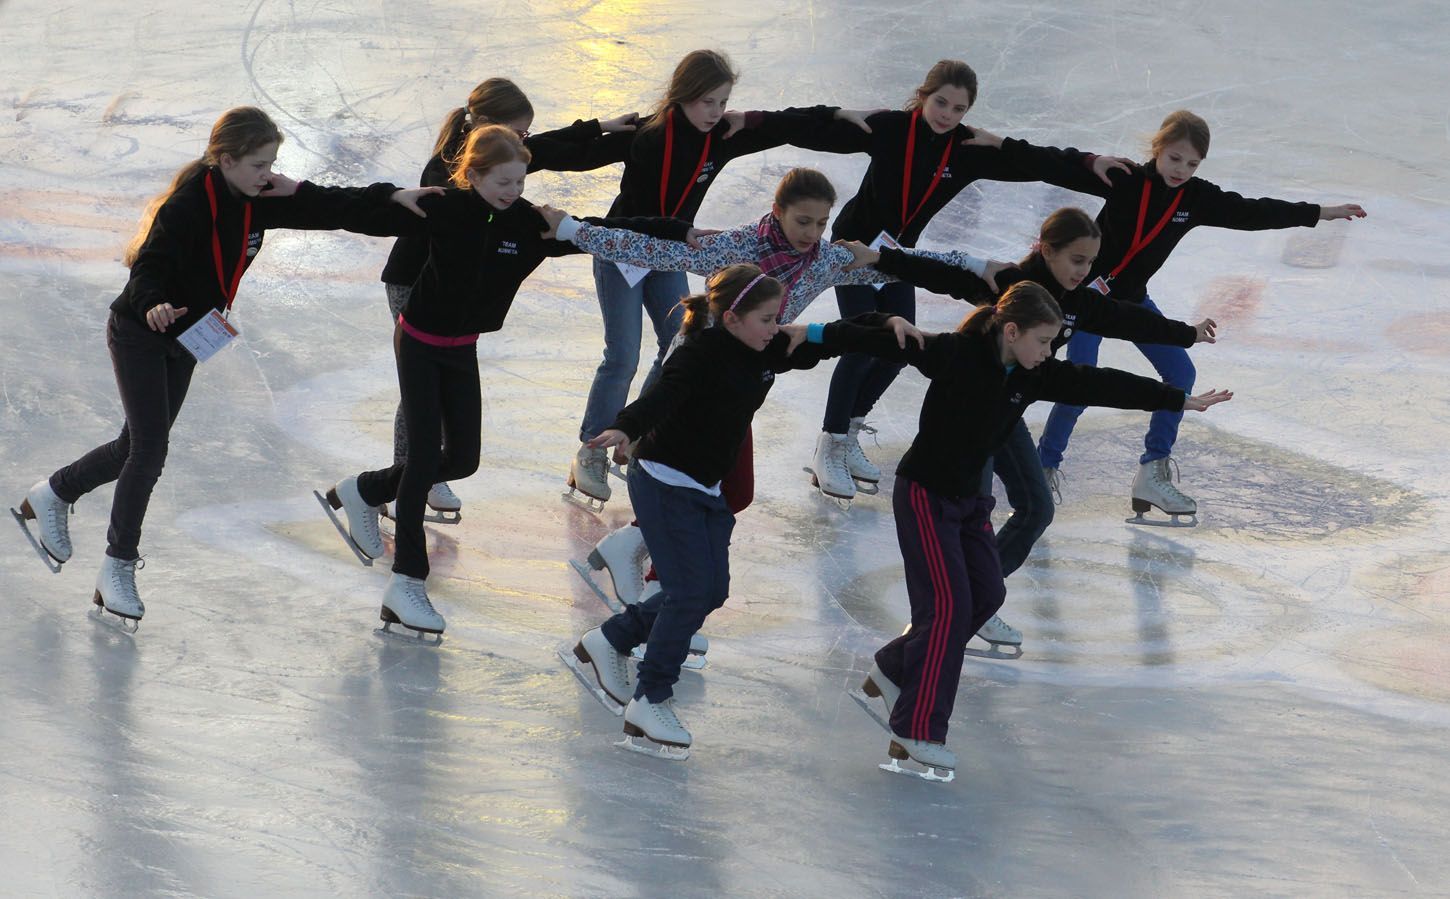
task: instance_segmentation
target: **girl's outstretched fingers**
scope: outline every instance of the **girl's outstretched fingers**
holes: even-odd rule
[[[779,331],[787,335],[790,341],[786,350],[786,355],[791,355],[797,347],[806,342],[808,332],[805,325],[791,323],[779,325]]]
[[[591,448],[608,448],[622,445],[628,442],[629,438],[623,431],[616,429],[606,429],[586,444]]]
[[[834,114],[835,119],[849,122],[854,124],[866,133],[871,133],[872,129],[866,121],[867,117],[874,114],[889,111],[885,108],[864,110],[844,109],[837,110]]]
[[[1365,210],[1360,204],[1344,204],[1336,206],[1321,206],[1320,220],[1329,220],[1363,218],[1368,216]]]
[[[1234,397],[1232,391],[1226,390],[1212,390],[1196,395],[1186,396],[1183,410],[1201,412],[1216,404],[1228,401]]]
[[[1210,318],[1206,318],[1194,326],[1197,333],[1195,343],[1216,343],[1216,322]]]
[[[390,200],[413,212],[417,216],[427,218],[426,214],[418,204],[419,199],[425,196],[444,193],[444,189],[440,187],[423,187],[396,191],[391,195]]]
[[[708,229],[691,227],[687,232],[686,242],[692,249],[703,249],[703,238],[707,238],[722,233],[719,229]]]
[[[845,271],[853,271],[877,263],[880,258],[879,252],[868,247],[859,240],[836,240],[834,245],[843,247],[850,251],[854,261],[845,267]]]
[[[912,323],[900,316],[893,316],[887,320],[887,324],[896,336],[899,347],[905,349],[908,340],[914,340],[919,349],[924,349],[925,334]]]
[[[268,197],[285,197],[294,195],[300,183],[278,172],[271,172],[267,178],[268,184],[264,191],[264,195]]]

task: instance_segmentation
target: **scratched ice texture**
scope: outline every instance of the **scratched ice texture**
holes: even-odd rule
[[[125,280],[118,256],[145,201],[200,149],[218,112],[244,102],[267,108],[286,132],[278,169],[329,184],[416,179],[442,116],[485,76],[513,76],[537,106],[536,130],[649,107],[679,56],[700,45],[727,49],[743,71],[732,106],[899,106],[935,59],[970,60],[983,86],[968,122],[1040,142],[1135,156],[1166,111],[1189,106],[1215,129],[1203,176],[1248,195],[1366,205],[1370,218],[1286,232],[1195,231],[1154,282],[1154,298],[1172,317],[1218,319],[1222,342],[1193,351],[1201,387],[1233,387],[1236,401],[1186,423],[1176,455],[1203,517],[1197,530],[1150,530],[1124,525],[1144,416],[1091,411],[1078,426],[1055,524],[1010,587],[1004,616],[1026,634],[1019,662],[967,659],[951,731],[960,776],[947,786],[882,774],[886,735],[848,699],[878,646],[908,620],[887,489],[843,512],[810,492],[805,476],[830,369],[784,376],[756,420],[757,498],[734,532],[732,599],[707,622],[710,667],[680,680],[680,710],[697,743],[688,762],[670,763],[615,750],[619,727],[553,656],[606,610],[566,563],[631,516],[623,492],[596,516],[559,499],[603,335],[587,259],[548,261],[525,287],[504,330],[481,340],[485,456],[480,473],[454,486],[466,503],[460,526],[431,528],[434,598],[451,623],[436,651],[373,636],[387,566],[359,567],[323,518],[309,491],[389,459],[396,389],[380,272],[387,240],[274,231],[238,298],[239,344],[199,369],[147,518],[139,583],[149,612],[134,638],[87,619],[93,576],[104,550],[110,489],[83,498],[73,513],[74,560],[52,576],[12,528],[0,544],[0,859],[7,895],[662,895],[891,896],[1446,895],[1450,670],[1445,445],[1450,442],[1447,109],[1442,88],[1450,13],[1434,2],[836,2],[374,2],[205,4],[0,3],[0,430],[0,485],[13,504],[34,481],[117,431],[122,417],[103,338],[106,307]],[[1099,201],[1042,185],[975,184],[931,223],[923,245],[1014,259],[1052,208]],[[819,165],[849,197],[866,161],[783,148],[734,162],[707,199],[699,223],[722,228],[758,218],[780,173],[797,164]],[[879,404],[867,450],[890,472],[910,440],[925,382],[908,372]],[[613,171],[530,177],[528,196],[582,213],[603,213],[618,182]],[[931,329],[953,327],[961,304],[920,292],[920,319]],[[1103,361],[1147,373],[1135,350],[1108,346]],[[807,319],[834,318],[834,297],[823,296]]]

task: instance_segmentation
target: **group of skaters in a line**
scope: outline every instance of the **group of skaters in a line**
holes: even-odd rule
[[[44,561],[57,571],[72,555],[67,513],[84,494],[115,481],[106,552],[92,599],[104,611],[134,623],[145,613],[136,584],[142,521],[195,367],[237,332],[227,313],[268,228],[336,229],[397,238],[384,270],[400,394],[392,465],[344,478],[327,490],[324,505],[361,560],[383,556],[380,511],[394,520],[394,561],[380,616],[421,634],[442,634],[446,624],[429,599],[424,519],[457,521],[462,504],[447,485],[477,471],[481,446],[481,390],[475,345],[480,335],[500,330],[521,283],[549,256],[590,253],[604,327],[604,354],[589,395],[567,484],[597,504],[610,499],[608,452],[623,462],[635,522],[602,540],[588,564],[608,571],[622,609],[563,654],[606,705],[623,715],[629,746],[679,758],[692,741],[673,708],[673,687],[706,619],[729,595],[728,545],[736,517],[754,497],[751,423],[778,374],[837,358],[810,473],[819,491],[844,503],[884,477],[860,446],[867,415],[906,364],[929,380],[916,435],[896,469],[891,498],[911,609],[911,628],[878,650],[862,691],[884,701],[891,756],[917,762],[916,773],[949,778],[956,761],[944,744],[966,642],[979,631],[994,644],[1021,643],[1021,634],[997,617],[1005,584],[1051,521],[1061,462],[1075,419],[1088,404],[1153,412],[1131,497],[1134,511],[1193,515],[1195,504],[1172,485],[1168,467],[1181,416],[1232,398],[1226,390],[1191,394],[1195,372],[1185,348],[1216,339],[1213,320],[1190,324],[1163,317],[1146,284],[1193,226],[1268,230],[1365,215],[1361,208],[1245,198],[1195,177],[1209,147],[1209,125],[1187,110],[1165,118],[1143,162],[1030,144],[962,124],[978,93],[975,73],[963,61],[938,61],[902,110],[857,111],[824,106],[746,113],[726,111],[737,73],[723,53],[695,50],[682,59],[654,111],[533,134],[533,107],[512,81],[489,78],[446,118],[418,189],[314,186],[271,171],[283,134],[261,109],[234,107],[215,123],[204,156],[183,168],[147,209],[125,258],[131,277],[111,308],[106,337],[126,418],[119,435],[37,482],[14,513]],[[1071,207],[1051,213],[1030,253],[1014,264],[913,249],[927,223],[973,180],[1042,181],[1105,199],[1097,218]],[[831,222],[838,195],[822,172],[790,169],[760,219],[718,232],[693,225],[706,193],[730,159],[780,145],[870,156],[860,187]],[[579,219],[522,197],[527,172],[588,170],[622,162],[620,193],[604,217]],[[976,306],[953,333],[927,334],[915,328],[915,284]],[[1161,381],[1094,366],[1102,337],[1133,341],[1158,371]],[[638,398],[626,406],[647,312],[659,348]],[[795,321],[827,286],[835,289],[842,320],[823,325]],[[1020,418],[1037,399],[1057,403],[1036,446]],[[992,473],[1003,481],[1013,513],[998,533],[990,523]],[[686,271],[707,277],[705,294],[689,295]],[[627,657],[643,645],[643,657],[633,674]]]

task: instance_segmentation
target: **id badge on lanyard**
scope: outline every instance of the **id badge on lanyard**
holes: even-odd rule
[[[900,243],[888,232],[884,230],[869,244],[869,248],[878,252],[883,248],[900,249]],[[885,287],[885,282],[879,282],[869,285],[874,289],[878,291]]]
[[[205,184],[212,215],[213,226],[212,243],[213,259],[218,279],[226,304],[224,313],[213,309],[178,337],[178,341],[202,364],[239,336],[239,331],[227,319],[240,283],[249,249],[251,203],[244,204],[241,249],[229,283],[224,272],[221,245],[217,228],[218,208],[213,173],[208,171]]]

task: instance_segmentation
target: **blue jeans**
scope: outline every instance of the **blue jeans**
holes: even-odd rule
[[[840,356],[832,375],[823,421],[823,431],[841,435],[848,431],[850,419],[867,415],[904,367],[903,363],[890,362],[862,353],[851,353]],[[878,291],[869,285],[848,285],[835,287],[840,316],[844,318],[875,311],[900,316],[914,323],[916,310],[914,287],[907,282],[889,282]]]
[[[661,590],[643,602],[628,607],[602,624],[603,635],[615,649],[626,654],[639,644],[648,642],[645,658],[638,665],[636,695],[656,704],[671,697],[692,636],[697,633],[708,615],[724,603],[729,593],[728,550],[735,520],[722,497],[714,497],[693,488],[671,486],[658,481],[636,464],[628,468],[628,486],[631,504],[660,581]]]
[[[1045,478],[1032,437],[1025,423],[1019,419],[1012,432],[993,457],[992,468],[1005,487],[1012,514],[997,533],[997,546],[1003,578],[1009,576],[1024,563],[1034,544],[1051,523],[1054,515],[1054,502]]]
[[[1058,403],[1053,406],[1038,445],[1040,465],[1045,468],[1059,468],[1075,424],[1085,407]],[[1165,383],[1191,392],[1196,376],[1196,370],[1186,350],[1172,345],[1135,343],[1136,347],[1153,366]],[[1140,458],[1140,464],[1171,456],[1182,417],[1182,412],[1157,411],[1152,414],[1149,429],[1145,437],[1145,451]],[[1079,364],[1096,366],[1102,337],[1078,330],[1070,339],[1067,348],[1067,361]],[[1149,297],[1144,296],[1143,305],[1155,312],[1162,313]]]
[[[614,263],[596,259],[593,263],[594,277],[603,320],[605,343],[603,359],[595,373],[580,431],[580,442],[591,439],[610,426],[627,401],[629,388],[638,368],[642,335],[642,310],[648,313],[654,328],[659,349],[641,390],[647,389],[658,377],[662,359],[683,321],[683,309],[678,302],[690,292],[685,272],[651,272],[634,287],[630,287]]]

